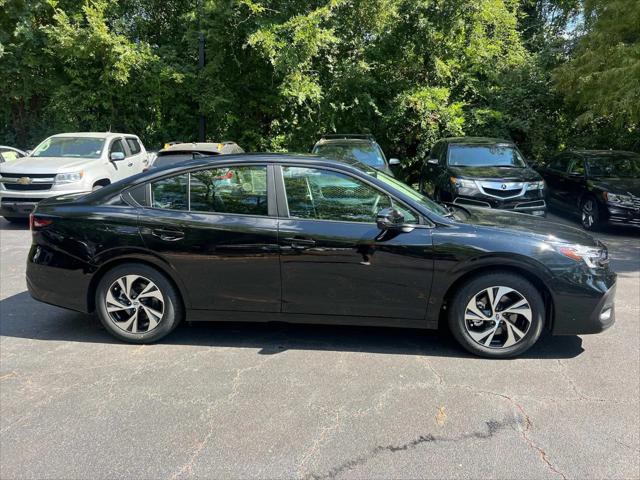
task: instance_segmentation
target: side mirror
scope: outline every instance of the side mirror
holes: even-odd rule
[[[404,225],[405,219],[403,215],[397,210],[393,208],[386,208],[381,210],[377,214],[376,219],[376,223],[379,229],[384,230],[395,229],[399,229]]]
[[[389,165],[392,166],[396,166],[400,165],[400,160],[396,158],[390,158],[389,161]]]
[[[125,154],[122,152],[111,152],[110,155],[110,160],[113,161],[120,161],[125,159]]]
[[[434,158],[429,158],[427,161],[428,164],[434,165],[438,165],[439,161],[438,159]]]

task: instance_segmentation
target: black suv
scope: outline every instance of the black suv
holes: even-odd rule
[[[313,146],[312,153],[331,159],[342,161],[358,161],[364,164],[389,174],[394,175],[389,166],[399,165],[400,161],[396,158],[392,158],[387,161],[383,151],[371,134],[328,134],[322,136],[320,140]]]
[[[431,196],[436,200],[462,205],[511,210],[541,216],[546,216],[546,207],[544,191],[545,184],[541,176],[528,165],[514,143],[502,139],[479,137],[456,137],[441,139],[435,143],[421,171],[420,180],[420,191]]]
[[[631,152],[594,150],[567,151],[558,155],[539,170],[548,185],[548,198],[550,206],[567,212],[580,214],[583,227],[589,230],[596,228],[606,222],[640,225],[640,155]]]

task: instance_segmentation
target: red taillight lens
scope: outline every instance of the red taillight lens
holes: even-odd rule
[[[41,228],[51,225],[54,221],[52,219],[40,217],[32,213],[29,217],[30,228],[32,231]]]

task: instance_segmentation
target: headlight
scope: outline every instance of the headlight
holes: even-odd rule
[[[604,192],[603,196],[606,202],[617,204],[623,204],[633,205],[633,199],[631,195],[625,195],[615,194]]]
[[[61,173],[56,175],[55,180],[55,184],[62,184],[73,183],[81,181],[84,172],[80,171],[81,172]]]
[[[452,184],[460,188],[476,188],[476,184],[475,181],[471,180],[458,178],[454,177],[450,177],[450,180]]]
[[[537,182],[532,182],[528,183],[527,188],[527,190],[543,190],[545,187],[545,182],[543,181],[539,181]]]
[[[608,250],[604,247],[591,247],[580,245],[574,245],[562,244],[560,245],[555,245],[556,250],[563,255],[576,261],[584,261],[587,266],[591,268],[601,267],[608,263]]]

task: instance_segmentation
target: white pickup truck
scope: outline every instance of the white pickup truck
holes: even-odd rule
[[[53,135],[46,139],[36,147],[30,155],[8,162],[0,163],[0,215],[10,221],[15,221],[28,216],[38,202],[43,199],[66,194],[87,193],[116,181],[141,172],[148,167],[148,155],[138,136],[128,134],[84,132]]]

